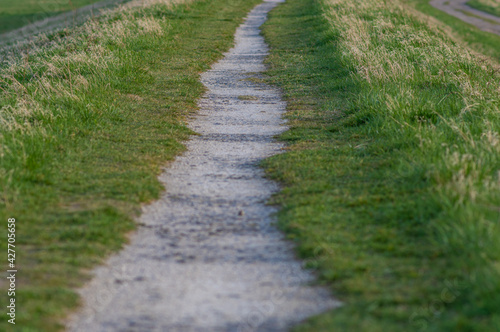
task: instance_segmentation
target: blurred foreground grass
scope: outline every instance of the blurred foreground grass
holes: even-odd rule
[[[451,29],[399,1],[365,0],[289,0],[272,12],[263,32],[271,46],[269,80],[283,88],[288,104],[288,118],[291,129],[280,137],[290,145],[287,153],[270,158],[264,164],[270,176],[281,181],[286,188],[273,200],[283,208],[279,214],[280,225],[299,246],[299,253],[345,305],[341,308],[309,320],[296,331],[500,331],[500,278],[499,273],[500,245],[500,78],[498,62],[469,50],[459,39],[461,32],[455,32],[452,40],[448,34]],[[499,38],[495,36],[480,46],[494,56],[499,51],[487,45],[498,45]],[[481,34],[466,36],[469,43]]]
[[[87,271],[124,244],[127,232],[134,228],[133,217],[138,215],[141,203],[157,198],[162,189],[157,179],[162,166],[185,148],[180,143],[191,133],[185,124],[185,117],[196,110],[198,100],[204,89],[198,77],[232,45],[234,30],[257,1],[231,0],[184,1],[174,6],[167,0],[154,0],[143,6],[130,9],[119,9],[81,27],[44,37],[33,45],[46,45],[17,52],[0,70],[0,219],[16,218],[17,287],[16,296],[18,307],[16,325],[12,326],[3,318],[0,322],[0,331],[60,331],[62,318],[79,303],[75,289],[88,279]],[[7,303],[7,292],[0,292],[0,303]],[[6,253],[6,241],[1,241],[1,250]]]

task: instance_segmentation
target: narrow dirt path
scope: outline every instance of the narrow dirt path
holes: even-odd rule
[[[236,46],[209,71],[202,75],[202,81],[209,90],[200,102],[201,112],[191,123],[191,127],[201,135],[195,136],[187,143],[188,151],[171,165],[160,178],[166,187],[166,192],[160,200],[145,208],[140,221],[141,227],[124,250],[109,260],[107,266],[96,269],[95,277],[81,292],[85,307],[68,323],[68,330],[75,331],[282,331],[308,317],[339,305],[325,289],[308,285],[314,279],[294,257],[292,247],[272,225],[275,208],[265,205],[271,194],[279,189],[276,184],[263,178],[263,172],[256,164],[264,158],[280,152],[282,145],[273,141],[273,136],[285,130],[281,117],[286,107],[278,89],[255,81],[265,69],[263,61],[269,50],[258,31],[268,13],[280,1],[266,1],[254,9],[236,32]]]
[[[495,16],[470,7],[466,4],[469,0],[431,0],[430,4],[436,8],[458,18],[467,23],[471,24],[484,31],[494,33],[500,35],[500,17]]]

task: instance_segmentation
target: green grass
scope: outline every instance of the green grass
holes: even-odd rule
[[[169,8],[163,5],[134,9],[130,15],[116,14],[82,28],[66,31],[51,37],[57,42],[56,46],[34,50],[29,55],[19,59],[8,68],[0,68],[0,219],[17,218],[16,245],[18,275],[16,297],[18,306],[16,326],[8,325],[5,318],[0,321],[0,331],[56,331],[61,329],[60,320],[79,303],[74,289],[90,278],[86,272],[126,242],[126,233],[134,229],[133,218],[139,214],[141,204],[158,197],[162,189],[157,179],[161,167],[185,148],[181,143],[191,133],[185,124],[185,117],[196,110],[196,102],[205,89],[199,81],[199,73],[204,71],[232,45],[234,30],[257,1],[230,0],[207,0]],[[7,303],[7,293],[1,291],[0,303]],[[0,250],[6,253],[6,241],[1,240]],[[117,22],[122,22],[126,29],[120,31]]]
[[[64,12],[77,9],[87,5],[101,1],[102,0],[46,0],[42,1],[38,0],[0,0],[0,33],[6,32],[23,26],[36,21]]]
[[[467,16],[477,18],[489,23],[496,24],[498,24],[499,23],[494,20],[485,18],[483,16],[477,15],[469,11],[465,10],[458,9],[458,11]]]
[[[450,28],[451,33],[470,47],[478,52],[491,57],[500,63],[500,37],[498,35],[480,30],[474,26],[466,23],[457,18],[447,14],[433,7],[429,4],[429,0],[404,0],[403,2],[410,4],[423,13],[437,19]]]
[[[497,1],[495,4],[494,0],[471,0],[466,3],[471,7],[493,15],[498,16],[500,17],[500,6]]]
[[[269,81],[282,87],[288,103],[288,118],[291,129],[279,137],[289,144],[288,152],[268,159],[264,164],[270,177],[281,181],[286,188],[272,200],[280,205],[279,224],[298,246],[298,253],[345,305],[340,308],[308,320],[295,331],[500,331],[499,224],[500,193],[498,189],[500,110],[497,69],[485,59],[476,57],[442,33],[409,14],[407,8],[398,7],[397,3],[374,0],[338,1],[331,8],[314,0],[289,0],[271,12],[263,33],[273,49],[269,58]],[[469,42],[481,34],[467,35]]]

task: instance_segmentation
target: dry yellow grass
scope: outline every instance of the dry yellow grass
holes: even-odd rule
[[[106,70],[111,66],[119,65],[117,58],[108,50],[101,46],[105,44],[112,43],[122,47],[126,39],[138,37],[145,34],[163,36],[165,24],[161,19],[152,17],[140,18],[133,18],[137,12],[157,5],[165,5],[172,6],[193,1],[189,0],[136,0],[112,10],[108,10],[99,20],[92,20],[77,28],[68,37],[58,38],[50,42],[46,35],[41,35],[31,42],[31,47],[27,49],[25,41],[19,44],[18,50],[24,50],[19,57],[15,51],[9,58],[9,65],[0,68],[1,99],[14,99],[14,104],[0,107],[0,130],[5,131],[17,130],[27,133],[34,131],[42,134],[45,129],[28,120],[33,117],[50,114],[51,110],[46,109],[38,102],[53,95],[60,97],[64,96],[70,99],[79,100],[79,94],[98,82],[90,82],[79,73],[85,71],[93,72],[97,78],[106,74]],[[80,45],[89,42],[88,48],[84,51],[71,52],[72,45]],[[17,78],[32,74],[32,79],[21,82]]]
[[[383,82],[387,80],[402,79],[412,79],[417,70],[439,81],[443,82],[451,80],[462,86],[464,94],[480,97],[484,92],[479,86],[475,85],[463,71],[445,71],[452,64],[458,61],[473,64],[483,61],[469,49],[458,44],[443,43],[443,38],[450,39],[437,29],[435,35],[423,30],[418,30],[409,25],[394,24],[389,16],[381,16],[373,21],[361,20],[361,13],[370,13],[380,11],[386,11],[396,16],[411,13],[413,19],[430,25],[433,30],[437,26],[428,20],[424,20],[410,8],[397,1],[386,3],[374,0],[363,1],[357,0],[347,2],[342,0],[325,0],[325,4],[329,9],[327,17],[334,28],[343,32],[341,38],[341,46],[346,57],[351,58],[357,65],[357,70],[360,75],[369,82]],[[394,40],[399,42],[398,49],[390,49],[391,44]],[[437,73],[434,68],[442,68]],[[371,37],[367,31],[371,30]]]
[[[398,93],[388,92],[380,99],[385,100],[386,110],[399,125],[409,125],[397,113],[412,113],[419,101],[411,84],[404,84],[423,76],[432,84],[453,85],[459,87],[459,93],[465,104],[460,114],[475,111],[481,101],[488,101],[488,107],[482,108],[485,112],[499,114],[498,104],[490,101],[500,100],[500,78],[498,65],[479,55],[457,42],[452,42],[446,34],[420,15],[398,1],[387,2],[376,0],[324,0],[327,11],[327,19],[335,30],[341,31],[339,44],[346,62],[355,64],[357,75],[372,85],[383,85],[392,82],[401,82]],[[498,177],[485,177],[476,169],[481,167],[481,158],[488,158],[489,153],[500,153],[497,133],[492,130],[490,120],[484,119],[479,139],[472,136],[467,126],[457,124],[453,119],[440,118],[469,145],[468,151],[460,152],[445,149],[444,167],[454,174],[451,181],[444,181],[443,186],[448,194],[457,197],[458,201],[473,200],[477,197],[474,184],[482,183],[486,189],[500,185]],[[433,129],[428,127],[415,128],[415,133],[421,140],[421,145],[424,150],[433,143],[429,136]],[[469,68],[478,68],[491,75],[486,82],[471,76]],[[414,23],[404,24],[396,21],[404,16],[422,24],[428,25],[433,30],[417,29]],[[379,12],[386,13],[373,20],[366,20],[361,17]]]

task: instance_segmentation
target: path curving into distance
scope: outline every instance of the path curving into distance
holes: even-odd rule
[[[105,266],[97,268],[94,272],[94,279],[80,292],[85,306],[69,320],[67,326],[69,331],[239,331],[284,331],[306,318],[340,305],[326,289],[309,285],[315,279],[311,273],[301,268],[301,263],[295,259],[292,246],[273,225],[275,208],[265,204],[271,195],[279,189],[275,183],[263,178],[263,172],[258,166],[259,161],[281,151],[283,146],[272,138],[286,129],[281,118],[286,106],[276,88],[251,80],[262,76],[258,73],[266,70],[263,61],[269,50],[260,34],[259,26],[265,22],[268,12],[281,1],[268,0],[254,8],[236,32],[236,45],[201,78],[208,90],[199,103],[201,110],[190,126],[200,134],[187,142],[187,151],[165,170],[160,178],[167,188],[160,200],[144,208],[138,231],[125,249],[110,259]]]
[[[478,10],[468,6],[467,4],[468,0],[431,0],[430,4],[436,8],[447,13],[448,14],[454,16],[467,23],[471,24],[484,31],[494,33],[500,36],[500,17],[495,16]]]

